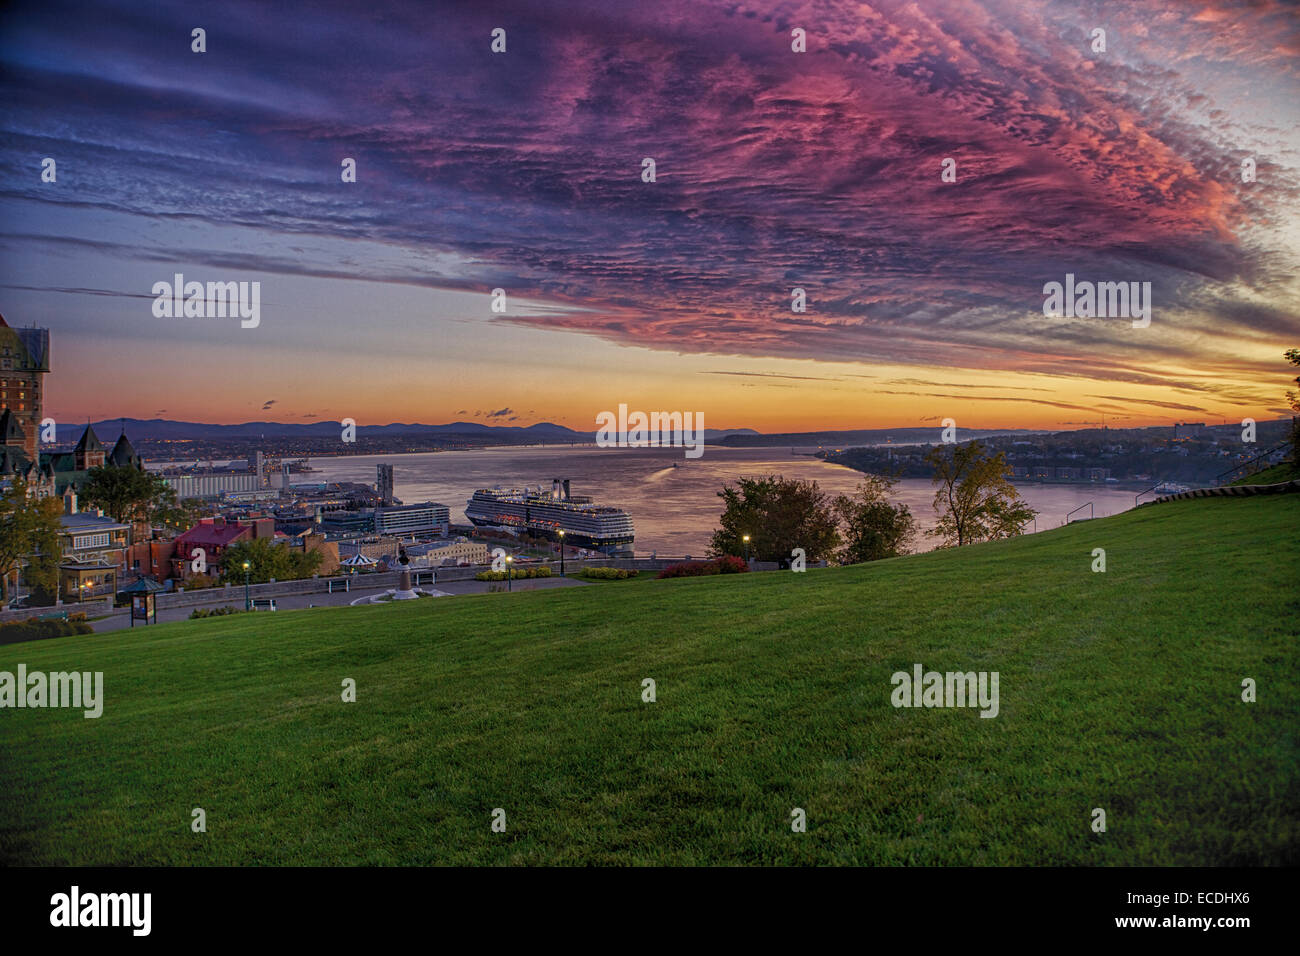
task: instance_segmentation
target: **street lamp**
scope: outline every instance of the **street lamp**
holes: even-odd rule
[[[512,556],[507,556],[506,560],[508,568],[508,591],[512,591],[512,580],[513,560]]]
[[[747,533],[742,539],[744,543],[745,551],[745,558],[747,566],[749,562],[749,547],[750,537]]]
[[[246,561],[242,564],[245,575],[245,610],[249,611],[251,607],[250,592],[249,588],[250,580],[250,562]]]
[[[560,541],[561,573],[561,577],[565,576],[565,551],[564,540],[565,532],[559,529],[558,533]]]

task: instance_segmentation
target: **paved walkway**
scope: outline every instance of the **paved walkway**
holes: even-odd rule
[[[348,606],[359,598],[385,593],[390,588],[361,589],[354,588],[350,591],[323,592],[275,597],[279,610],[301,609],[311,607]],[[586,582],[572,578],[563,578],[558,577],[517,580],[513,583],[513,590],[519,591],[559,587],[585,586]],[[451,596],[487,593],[491,583],[472,580],[436,583],[432,588],[444,592]],[[91,623],[96,633],[112,631],[129,628],[131,624],[126,608],[116,610],[113,616]],[[158,610],[157,623],[187,620],[195,607]],[[234,606],[238,609],[244,605],[242,592],[231,600],[219,600],[201,606],[208,607]],[[145,626],[138,622],[135,627]]]

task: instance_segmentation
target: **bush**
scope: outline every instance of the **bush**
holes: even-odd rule
[[[0,644],[5,644],[83,634],[93,633],[93,627],[85,622],[83,613],[81,621],[55,619],[47,620],[32,619],[0,624]]]
[[[739,573],[743,573],[748,571],[748,565],[741,557],[730,555],[725,555],[716,559],[712,563],[718,565],[718,573],[724,574]]]
[[[735,556],[726,555],[707,562],[692,561],[669,565],[660,571],[658,578],[668,578],[738,573],[748,572],[748,566],[744,560]]]
[[[514,579],[545,578],[552,576],[551,570],[547,565],[534,568],[523,568],[515,569],[513,573],[506,571],[483,571],[475,575],[475,580],[482,581],[506,581],[509,576]]]
[[[238,613],[244,613],[243,609],[238,609],[231,606],[225,606],[214,608],[195,608],[190,615],[189,620],[223,616]]]
[[[596,580],[623,580],[639,576],[639,571],[634,569],[622,569],[610,567],[591,567],[579,571],[577,576],[584,578]]]

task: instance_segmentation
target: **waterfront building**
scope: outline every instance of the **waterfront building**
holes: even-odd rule
[[[450,529],[450,512],[447,506],[433,502],[427,502],[420,504],[322,512],[320,516],[320,527],[327,531],[367,534],[405,536],[446,536]]]
[[[377,477],[376,492],[381,506],[391,506],[397,503],[394,494],[394,470],[392,464],[377,464]]]
[[[263,486],[261,476],[243,472],[220,472],[211,474],[193,475],[172,475],[164,476],[164,481],[175,490],[178,500],[193,499],[217,499],[226,494],[261,491]]]

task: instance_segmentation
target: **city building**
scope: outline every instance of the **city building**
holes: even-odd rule
[[[447,506],[432,502],[412,505],[381,507],[374,509],[375,517],[375,532],[383,534],[431,534],[445,536],[450,532],[450,512]]]
[[[42,377],[50,371],[49,330],[34,327],[19,329],[11,328],[0,314],[0,410],[9,410],[22,432],[22,450],[28,460],[35,462],[39,461],[38,448],[43,411]]]
[[[421,504],[328,511],[321,510],[319,521],[322,530],[332,532],[350,532],[356,534],[366,534],[408,536],[446,536],[450,529],[450,511],[447,506],[432,502],[426,502]]]
[[[56,486],[53,471],[48,462],[39,462],[25,453],[28,441],[19,419],[13,410],[6,408],[0,411],[0,489],[7,490],[14,481],[25,482],[28,498],[45,498],[56,494]]]
[[[401,538],[390,536],[363,535],[338,538],[331,538],[331,543],[335,544],[340,560],[346,560],[359,555],[377,562],[385,561],[391,564],[396,561],[401,548],[405,545],[408,549],[414,544],[404,542]]]
[[[405,550],[413,565],[425,567],[436,567],[444,565],[475,564],[489,564],[489,549],[487,544],[461,536],[453,539],[406,546]]]
[[[62,560],[59,566],[59,598],[66,601],[77,601],[114,593],[131,541],[131,526],[104,516],[99,510],[80,512],[75,492],[69,490],[64,496],[64,513],[60,516],[59,549]]]
[[[383,506],[391,506],[395,504],[396,500],[394,496],[394,470],[392,464],[377,464],[377,482],[376,489],[379,499],[379,504]]]
[[[161,583],[171,576],[176,550],[176,538],[154,538],[146,540],[136,540],[128,548],[126,558],[126,573],[124,578],[150,577]]]
[[[164,475],[164,481],[175,490],[178,500],[193,499],[217,499],[227,494],[262,491],[263,485],[261,476],[245,472],[217,472],[217,473],[197,475]]]
[[[225,551],[235,542],[275,537],[275,523],[273,518],[253,518],[246,523],[228,521],[224,516],[202,518],[200,523],[175,538],[175,552],[171,560],[171,577],[184,578],[200,572],[192,569],[196,550],[201,549],[208,576],[218,576],[222,570],[222,561]]]

